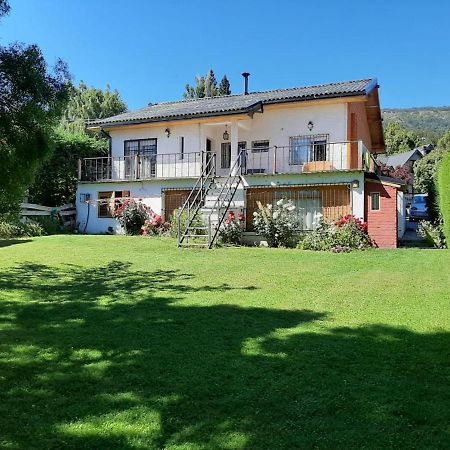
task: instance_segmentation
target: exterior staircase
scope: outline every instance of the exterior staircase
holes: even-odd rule
[[[220,229],[229,211],[243,212],[244,202],[244,192],[241,175],[241,152],[226,177],[216,176],[215,155],[210,158],[204,169],[178,215],[178,247],[201,247],[212,248],[218,238]]]

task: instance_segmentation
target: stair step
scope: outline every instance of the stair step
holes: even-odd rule
[[[193,227],[191,226],[187,228],[190,230],[206,230],[210,227],[203,226],[205,227]]]

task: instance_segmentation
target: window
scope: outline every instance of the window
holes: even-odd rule
[[[150,138],[148,139],[128,140],[124,142],[125,170],[125,178],[131,178],[148,177],[155,176],[156,170],[157,138]],[[136,167],[134,160],[133,156],[141,156],[140,164]]]
[[[380,210],[380,193],[376,192],[374,192],[370,194],[371,198],[371,209],[372,211],[376,211]]]
[[[322,135],[311,135],[291,137],[290,140],[290,154],[289,161],[290,165],[299,165],[314,161],[327,161],[327,149],[328,135],[324,134]]]
[[[221,168],[224,169],[230,168],[231,160],[231,143],[222,143],[221,146]]]
[[[274,194],[274,201],[277,201],[281,199],[291,200],[296,207],[295,211],[301,228],[301,230],[313,230],[319,225],[323,216],[322,207],[322,196],[320,190],[303,190],[295,192],[287,190],[289,191],[276,191]]]
[[[149,138],[151,139],[146,139],[130,140],[124,141],[124,156],[149,156],[156,155],[157,151],[157,138]]]
[[[269,140],[262,140],[260,141],[252,141],[252,150],[251,148],[252,153],[257,153],[268,152],[269,150]]]
[[[98,218],[109,218],[113,217],[113,213],[115,209],[121,198],[130,197],[130,191],[106,191],[102,192],[98,192]]]
[[[180,152],[179,159],[182,160],[184,159],[184,144],[185,144],[184,140],[184,136],[181,136],[180,139]]]

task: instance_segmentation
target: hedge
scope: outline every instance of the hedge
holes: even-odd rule
[[[444,223],[444,232],[447,243],[450,243],[450,152],[447,152],[444,158],[440,168],[439,175],[439,182],[438,186],[439,190],[440,208]]]

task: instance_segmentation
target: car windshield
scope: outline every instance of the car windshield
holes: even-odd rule
[[[426,202],[426,197],[422,196],[416,196],[418,197],[414,197],[413,202],[415,204],[425,204]]]

